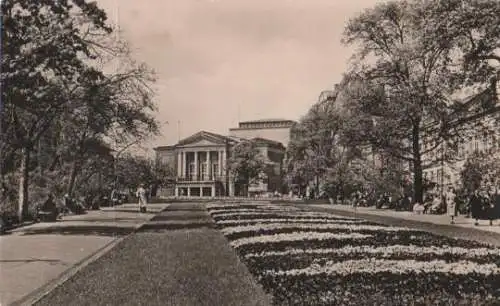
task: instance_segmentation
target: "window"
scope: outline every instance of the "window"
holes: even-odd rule
[[[218,164],[212,164],[212,179],[215,179],[219,174],[219,169]]]
[[[190,163],[189,165],[189,169],[190,179],[193,179],[195,176],[195,165],[194,163]]]
[[[201,166],[200,173],[201,173],[201,177],[204,179],[208,178],[207,177],[207,164],[208,163],[204,162],[199,166]]]

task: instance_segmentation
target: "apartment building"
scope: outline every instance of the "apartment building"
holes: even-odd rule
[[[424,156],[423,160],[425,164],[430,164],[424,171],[424,178],[436,184],[438,189],[442,189],[448,186],[460,187],[460,172],[462,171],[465,161],[475,152],[480,152],[492,155],[500,155],[500,126],[499,113],[497,109],[500,105],[498,98],[498,86],[488,88],[479,94],[467,100],[463,105],[468,113],[469,120],[465,120],[457,123],[460,137],[454,141],[458,144],[453,147],[445,144],[437,145],[431,141],[423,140],[423,151],[435,147],[437,148],[429,154]],[[431,162],[436,159],[438,162]]]

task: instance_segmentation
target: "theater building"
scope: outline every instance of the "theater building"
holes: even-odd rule
[[[262,194],[268,192],[281,191],[282,185],[283,161],[286,149],[281,141],[288,141],[290,130],[284,132],[286,126],[291,126],[292,121],[287,120],[273,123],[267,120],[244,124],[240,122],[240,127],[232,130],[231,135],[227,136],[205,131],[201,131],[180,141],[176,144],[171,146],[160,146],[155,148],[157,165],[161,167],[170,167],[175,173],[175,186],[160,189],[160,195],[165,196],[190,197],[202,197],[235,196],[242,195],[243,188],[236,183],[229,170],[228,161],[231,155],[232,147],[242,141],[250,140],[255,142],[269,169],[260,180],[251,184],[247,187],[249,194]],[[261,136],[267,136],[274,139],[265,138]]]

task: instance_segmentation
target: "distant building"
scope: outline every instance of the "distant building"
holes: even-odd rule
[[[292,126],[297,123],[291,120],[279,119],[263,119],[259,120],[240,122],[238,127],[229,129],[229,135],[232,136],[246,139],[257,138],[261,138],[275,141],[280,142],[283,146],[287,147],[290,140],[290,133]]]
[[[480,152],[492,155],[500,155],[500,128],[499,111],[500,105],[498,97],[499,87],[497,83],[497,87],[490,87],[479,94],[469,99],[463,104],[464,110],[468,112],[468,120],[456,123],[456,128],[462,130],[463,139],[459,140],[458,148],[448,148],[444,145],[440,145],[431,153],[424,156],[423,160],[424,164],[431,164],[423,170],[424,178],[434,183],[440,191],[447,186],[460,187],[460,173],[463,168],[465,161],[475,152]],[[455,155],[452,161],[440,161],[433,163],[429,163],[429,161],[439,159],[440,155],[451,154]],[[423,144],[424,151],[432,148],[435,144],[424,139]]]
[[[239,128],[233,129],[230,136],[226,136],[204,131],[199,132],[180,141],[176,144],[171,146],[160,146],[155,148],[157,164],[160,167],[172,167],[176,169],[175,184],[172,188],[164,188],[159,194],[166,196],[208,197],[223,196],[233,196],[241,194],[242,188],[235,183],[233,178],[229,171],[228,161],[230,157],[232,147],[242,141],[251,140],[255,142],[266,162],[271,170],[255,184],[251,184],[248,189],[249,194],[259,194],[267,192],[281,191],[282,183],[283,161],[286,149],[283,142],[288,143],[290,130],[293,121],[285,120],[273,121],[265,120],[240,123]]]

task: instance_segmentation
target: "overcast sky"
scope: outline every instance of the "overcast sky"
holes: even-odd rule
[[[154,145],[173,145],[178,139],[178,121],[180,121],[180,137],[183,138],[202,130],[225,134],[240,121],[267,118],[280,118],[298,120],[317,99],[322,90],[331,89],[345,70],[352,51],[339,43],[345,22],[351,17],[380,1],[372,0],[142,0],[99,0],[100,5],[109,13],[111,20],[119,20],[124,37],[133,46],[135,59],[143,61],[156,70],[158,77],[157,88],[158,120],[171,123],[162,127],[163,136],[154,141]]]

